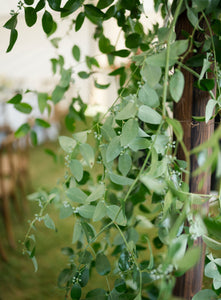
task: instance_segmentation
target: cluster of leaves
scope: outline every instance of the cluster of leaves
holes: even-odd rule
[[[99,49],[107,58],[110,65],[114,64],[114,58],[131,56],[129,65],[116,68],[108,76],[116,76],[119,80],[118,98],[107,113],[88,130],[59,138],[59,143],[65,154],[67,171],[63,185],[49,193],[41,192],[31,195],[30,199],[38,202],[41,210],[32,222],[24,242],[25,252],[29,255],[37,269],[35,254],[35,238],[31,231],[36,222],[43,221],[48,228],[55,229],[55,224],[45,210],[49,203],[56,203],[60,208],[60,217],[63,219],[74,216],[75,220],[72,242],[76,248],[63,248],[62,252],[69,257],[70,267],[63,270],[59,275],[58,284],[73,299],[81,299],[82,293],[88,299],[170,299],[175,282],[175,278],[182,275],[196,264],[200,255],[200,248],[194,246],[194,240],[201,236],[210,249],[221,249],[219,228],[221,220],[203,216],[203,212],[194,210],[194,206],[210,201],[211,195],[192,194],[189,190],[190,155],[198,155],[199,167],[193,175],[197,175],[217,167],[217,178],[221,176],[220,169],[221,159],[219,141],[221,134],[221,126],[207,142],[188,152],[183,142],[183,130],[179,121],[169,117],[173,104],[179,102],[183,92],[185,82],[181,67],[193,74],[196,79],[196,87],[211,94],[204,117],[195,119],[207,122],[220,111],[220,92],[219,75],[220,21],[217,16],[221,6],[220,1],[174,1],[171,7],[168,1],[155,0],[155,10],[160,9],[165,21],[164,26],[155,25],[153,30],[146,33],[140,21],[143,8],[139,0],[127,1],[99,0],[96,6],[81,0],[68,0],[62,8],[60,0],[40,0],[34,8],[34,1],[27,0],[19,4],[19,10],[24,8],[26,25],[34,26],[39,11],[44,10],[42,17],[42,28],[49,37],[57,30],[50,10],[60,13],[61,18],[76,16],[71,21],[75,31],[79,31],[86,18],[95,25],[94,39],[98,41]],[[48,99],[55,104],[62,100],[72,81],[73,69],[64,67],[64,58],[59,56],[51,60],[54,74],[59,71],[61,79],[50,96],[45,93],[38,93],[39,108],[42,113],[48,106]],[[213,278],[213,290],[202,290],[192,299],[218,299],[220,288],[220,259],[209,256],[204,275]],[[125,35],[125,49],[118,50],[104,34],[103,23],[111,18],[115,19],[118,25]],[[72,99],[66,119],[67,128],[73,132],[75,120],[84,119],[85,105],[79,96]],[[193,27],[192,35],[183,31],[184,40],[176,40],[175,27],[179,15],[183,10],[187,10],[187,16]],[[84,288],[95,271],[107,279],[107,288],[96,288],[84,294]],[[88,72],[82,71],[77,74],[81,79],[86,79],[93,75],[100,63],[93,57],[85,56]],[[13,47],[17,36],[16,26],[18,12],[14,12],[12,17],[4,26],[12,31],[8,51]],[[22,102],[22,95],[18,94],[8,101],[21,111],[29,113],[31,108],[27,104]],[[78,46],[74,45],[71,50],[75,61],[80,62],[81,51]],[[187,157],[184,162],[176,157],[179,144]],[[205,35],[202,42],[194,41],[194,35],[198,30]],[[27,123],[16,135],[27,133],[31,129]],[[211,72],[211,61],[215,62],[214,77],[208,76]],[[108,88],[109,84],[103,86],[94,80],[95,87],[103,89]],[[202,19],[208,25],[206,30],[199,26]],[[52,42],[55,47],[59,47],[59,39],[53,38]],[[191,51],[195,54],[188,60],[184,60]],[[213,88],[217,84],[217,98],[213,93]],[[206,17],[212,13],[211,26]],[[37,123],[42,127],[44,121],[38,118]],[[74,103],[79,103],[80,110],[75,109]],[[116,280],[110,285],[109,280],[113,276]],[[171,129],[176,137],[174,142]],[[200,67],[200,72],[196,72],[196,68]],[[208,154],[208,148],[213,150]]]

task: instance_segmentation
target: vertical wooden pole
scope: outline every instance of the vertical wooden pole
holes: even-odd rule
[[[205,122],[197,122],[192,120],[192,116],[205,116],[205,108],[210,96],[208,92],[202,91],[194,87],[194,80],[197,80],[190,73],[185,70],[182,70],[185,78],[185,86],[183,96],[179,103],[175,105],[174,112],[174,117],[181,122],[184,132],[184,142],[188,150],[190,150],[206,141],[211,135],[214,129],[214,122],[210,121],[207,125]],[[190,299],[201,289],[204,270],[205,246],[201,238],[196,239],[193,244],[200,246],[202,250],[199,262],[196,266],[177,279],[173,294],[176,296],[182,297],[182,299]],[[190,176],[190,193],[210,194],[210,190],[211,174],[202,174],[198,176]],[[185,12],[179,17],[176,28],[176,31],[178,39],[182,39],[182,30],[188,31],[191,35],[193,29],[188,20]],[[196,156],[191,156],[191,174],[198,166]],[[185,159],[184,155],[181,149],[179,149],[177,157],[182,160]],[[203,177],[204,181],[202,188],[199,188],[199,184]],[[199,206],[194,208],[199,210],[204,208]],[[199,40],[203,38],[201,36],[194,37]]]

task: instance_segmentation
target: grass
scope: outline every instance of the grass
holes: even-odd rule
[[[41,225],[38,226],[36,255],[38,260],[39,269],[36,274],[31,261],[27,256],[23,256],[22,251],[22,245],[18,242],[24,240],[25,233],[28,229],[28,220],[33,218],[34,214],[38,212],[38,208],[36,203],[29,203],[29,212],[25,216],[23,222],[19,222],[13,215],[13,222],[14,232],[17,243],[15,250],[10,249],[5,241],[3,246],[7,252],[8,259],[8,263],[0,262],[0,300],[7,300],[14,299],[18,300],[51,299],[63,299],[63,291],[59,290],[56,285],[58,274],[64,267],[68,259],[61,254],[60,249],[71,244],[71,240],[73,229],[73,220],[69,219],[65,222],[60,221],[55,210],[50,214],[54,220],[58,229],[57,233]],[[33,192],[41,186],[49,190],[56,185],[57,179],[64,175],[64,168],[60,160],[55,164],[52,158],[43,151],[45,146],[52,149],[56,148],[55,143],[34,148],[30,152],[30,173]],[[3,230],[1,230],[1,235],[3,235]]]

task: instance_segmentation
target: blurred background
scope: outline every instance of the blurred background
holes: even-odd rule
[[[88,107],[86,113],[88,123],[95,113],[105,111],[117,97],[117,86],[112,78],[106,76],[110,71],[106,58],[100,54],[96,44],[93,39],[94,27],[86,21],[79,33],[69,32],[70,20],[59,21],[59,26],[55,36],[61,39],[59,52],[46,37],[41,26],[41,18],[38,16],[38,22],[30,29],[25,24],[24,15],[20,14],[18,20],[18,30],[19,36],[14,48],[10,53],[6,53],[9,41],[9,30],[2,27],[10,17],[10,10],[17,10],[17,0],[0,0],[0,38],[1,42],[0,51],[0,211],[0,300],[21,299],[62,299],[64,294],[56,285],[58,275],[68,262],[66,257],[62,255],[60,249],[71,245],[74,224],[72,219],[60,220],[56,211],[51,210],[50,215],[56,223],[57,232],[52,231],[41,224],[38,226],[36,255],[38,259],[39,269],[35,274],[31,260],[22,255],[22,243],[29,223],[33,218],[34,214],[39,212],[39,206],[27,200],[27,195],[42,188],[48,191],[57,185],[58,180],[62,181],[65,171],[62,153],[59,149],[57,138],[59,134],[69,134],[65,128],[63,118],[67,111],[71,99],[79,94]],[[91,80],[84,80],[76,78],[64,99],[59,104],[56,108],[52,107],[52,114],[50,118],[51,128],[45,128],[41,127],[35,128],[38,138],[38,145],[33,147],[27,137],[16,139],[13,134],[24,122],[32,122],[32,118],[42,117],[38,107],[38,101],[35,91],[46,93],[51,93],[59,79],[57,74],[53,76],[50,59],[62,55],[65,59],[65,66],[73,68],[74,74],[87,69],[84,59],[86,55],[95,55],[102,67],[102,72],[94,75],[100,84],[112,83],[110,88],[104,91],[96,89]],[[27,90],[30,92],[24,94],[24,101],[32,105],[33,109],[29,116],[14,109],[12,105],[5,103],[17,93],[23,93]],[[124,48],[123,38],[119,33],[115,24],[107,22],[105,29],[105,33],[113,42],[117,40],[119,49]],[[150,17],[143,19],[146,30],[151,27],[158,17],[154,14],[152,2],[144,0],[145,13]],[[81,59],[79,63],[74,62],[71,50],[75,44],[81,49]],[[85,123],[77,122],[76,131],[84,130]],[[122,60],[116,60],[116,67],[121,66]],[[55,20],[59,20],[57,15],[52,15]],[[53,151],[57,154],[56,158],[52,155]],[[47,120],[47,114],[42,116]]]

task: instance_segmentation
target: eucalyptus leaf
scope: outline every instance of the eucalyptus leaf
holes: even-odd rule
[[[78,213],[83,217],[89,219],[93,218],[93,217],[95,210],[95,206],[87,204],[85,205],[83,205],[78,208]]]
[[[83,177],[83,167],[81,163],[77,160],[76,159],[72,159],[70,163],[70,168],[71,172],[77,181],[81,181],[81,180]]]
[[[138,133],[138,128],[139,128],[137,120],[133,119],[129,119],[123,126],[122,131],[120,138],[121,146],[123,147],[128,145],[131,141],[135,139]]]
[[[136,104],[134,101],[130,101],[125,107],[116,114],[115,119],[118,120],[123,120],[131,118],[133,118],[136,114],[137,109]]]
[[[85,203],[87,198],[87,194],[86,194],[80,189],[76,187],[71,187],[73,188],[69,188],[65,193],[69,199],[73,201],[74,202],[83,204]]]
[[[141,70],[141,74],[143,79],[147,82],[149,86],[153,88],[158,83],[160,79],[162,74],[161,67],[157,66],[154,66],[145,62]]]
[[[59,139],[59,143],[61,147],[65,152],[70,153],[73,151],[76,145],[77,144],[75,140],[69,137],[65,136],[60,136]]]
[[[183,74],[180,70],[176,69],[174,73],[170,79],[169,86],[170,93],[174,101],[177,102],[179,101],[183,93],[184,87],[185,82]]]
[[[127,153],[123,153],[123,154],[119,156],[118,162],[118,166],[119,170],[122,174],[124,176],[126,176],[130,170],[132,165],[132,161],[131,156]]]
[[[92,147],[89,144],[83,143],[78,147],[80,147],[80,151],[85,161],[90,168],[92,168],[94,164],[95,157],[94,155],[94,151]]]
[[[213,115],[214,109],[217,104],[218,104],[216,100],[210,99],[207,104],[206,106],[205,119],[206,123],[208,123],[210,119]]]
[[[118,157],[123,148],[122,149],[121,142],[121,138],[118,136],[117,136],[113,138],[110,142],[107,148],[106,154],[106,158],[107,162],[111,162],[112,161],[117,157]]]
[[[159,97],[155,90],[154,89],[150,87],[148,83],[145,83],[141,88],[139,91],[138,95],[138,99],[144,104],[150,107],[154,108],[158,107],[160,103],[159,101]]]
[[[208,289],[205,289],[201,290],[196,294],[193,296],[192,300],[216,300],[217,298],[217,294],[212,290]]]
[[[113,183],[120,185],[131,185],[134,181],[133,179],[123,176],[112,173],[108,174],[110,175],[110,178]]]
[[[102,276],[107,275],[109,272],[110,274],[111,268],[110,263],[107,257],[108,256],[106,256],[102,253],[98,253],[96,257],[95,263],[95,267],[98,273]]]
[[[139,137],[136,138],[130,142],[128,146],[129,146],[129,148],[135,152],[139,150],[141,150],[149,148],[151,146],[151,142],[145,138]]]
[[[106,216],[106,206],[104,202],[105,201],[99,201],[96,207],[93,217],[93,221],[95,222],[99,221]]]
[[[80,222],[76,222],[74,226],[73,236],[72,238],[72,242],[73,244],[80,240],[81,237],[83,232],[82,226]]]
[[[118,225],[125,226],[127,222],[127,220],[123,213],[121,208],[119,206],[115,205],[109,205],[111,206],[107,206],[107,215],[111,220],[115,221]]]
[[[55,230],[55,226],[54,222],[50,217],[48,214],[46,214],[43,219],[44,221],[45,226],[50,229]]]
[[[141,121],[152,124],[156,124],[156,125],[161,123],[162,118],[160,114],[156,111],[150,107],[145,105],[141,105],[139,108],[138,115],[138,117]]]
[[[88,203],[93,202],[97,200],[102,199],[104,196],[105,191],[105,187],[102,183],[101,185],[97,186],[89,196],[87,197],[86,202]]]

